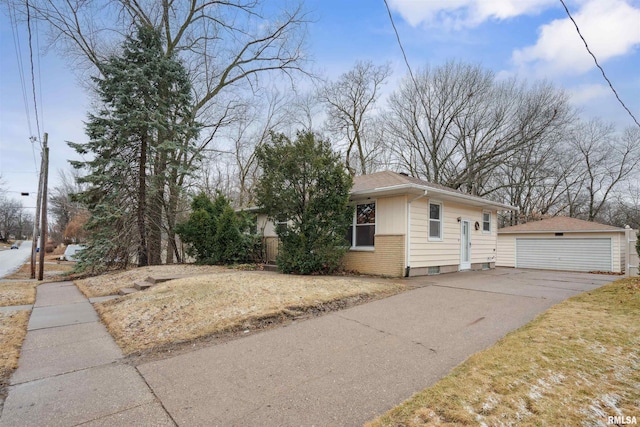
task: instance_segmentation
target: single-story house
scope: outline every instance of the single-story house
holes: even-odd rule
[[[348,234],[351,247],[344,259],[345,268],[359,273],[401,277],[442,273],[463,270],[495,268],[497,246],[497,212],[518,210],[512,206],[492,201],[406,175],[389,171],[355,177],[350,199],[354,207],[353,222]],[[258,228],[265,235],[268,262],[275,259],[274,251],[277,241],[273,225],[264,214],[258,216]]]
[[[591,272],[596,271],[625,273],[626,263],[626,256],[629,250],[628,235],[632,235],[632,230],[561,216],[540,220],[503,228],[498,230],[497,266],[524,268]]]

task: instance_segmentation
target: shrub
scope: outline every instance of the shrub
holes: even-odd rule
[[[312,132],[298,133],[296,140],[292,141],[282,134],[272,134],[271,141],[258,149],[257,156],[263,174],[256,188],[256,196],[258,203],[271,220],[288,221],[287,225],[279,224],[276,231],[282,243],[276,260],[280,270],[286,273],[310,274],[315,273],[331,273],[340,267],[341,260],[348,248],[344,236],[352,220],[353,209],[349,205],[349,194],[352,182],[339,157],[332,149],[329,142],[319,139]]]
[[[177,225],[176,231],[187,245],[187,253],[196,258],[198,263],[207,264],[227,264],[247,262],[253,262],[257,259],[255,253],[260,253],[261,247],[256,247],[256,242],[261,242],[260,237],[250,233],[250,221],[244,213],[237,214],[231,207],[228,199],[219,193],[213,201],[202,193],[194,197],[192,204],[192,211],[187,221]]]

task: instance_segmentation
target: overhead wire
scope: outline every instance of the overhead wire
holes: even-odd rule
[[[410,65],[405,51],[400,38],[399,33],[396,27],[390,8],[386,0],[384,2],[389,18],[395,34],[396,35],[396,39],[409,72],[411,78],[417,90],[418,88],[417,82],[414,76]]]
[[[29,109],[29,104],[26,86],[26,81],[23,61],[22,61],[20,40],[15,9],[9,1],[8,5],[9,11],[9,18],[12,29],[12,33],[14,44],[14,48],[18,67],[18,71],[26,118],[29,135],[33,135],[33,131],[31,121],[31,115]],[[39,170],[33,141],[30,136],[34,165],[34,169],[37,176],[39,176]]]
[[[594,60],[595,64],[600,71],[603,77],[606,81],[618,101],[627,112],[638,127],[640,127],[640,124],[636,118],[630,110],[621,99],[609,78],[607,76],[603,68],[599,63],[595,55],[591,50],[578,25],[573,17],[564,1],[565,0],[560,0],[568,16],[572,22],[587,51],[591,56]]]
[[[407,68],[409,72],[410,78],[413,83],[421,104],[425,111],[428,111],[427,105],[425,102],[423,94],[413,73],[411,66],[409,62],[404,48],[402,43],[389,6],[387,0],[383,0],[391,23],[391,24],[395,34],[397,42],[402,53],[403,58]]]
[[[35,77],[33,57],[32,34],[31,27],[31,21],[29,0],[26,1],[27,21],[28,38],[29,56],[30,61],[31,81],[33,98],[35,119],[36,119],[37,138],[42,150],[42,142],[40,129],[38,108],[37,101],[36,90]]]
[[[36,18],[35,23],[35,35],[36,41],[37,63],[38,86],[39,88],[39,97],[40,113],[43,131],[46,128],[45,123],[44,105],[43,101],[42,88],[41,58],[40,52],[39,37],[38,25],[38,21]]]
[[[15,16],[15,10],[8,2],[10,23],[12,27],[12,33],[16,58],[18,66],[18,72],[20,79],[23,100],[29,133],[31,136],[32,132],[32,129],[29,110],[29,104],[27,96],[26,86],[24,74],[24,67],[21,55],[20,56],[21,49],[18,30],[17,27],[17,20]]]

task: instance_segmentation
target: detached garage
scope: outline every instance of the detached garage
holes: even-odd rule
[[[590,272],[595,271],[624,272],[626,242],[625,229],[567,217],[554,217],[542,220],[505,228],[498,230],[496,266],[539,269],[578,271]]]

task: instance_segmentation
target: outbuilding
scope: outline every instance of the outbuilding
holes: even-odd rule
[[[627,234],[631,235],[632,230],[568,217],[559,216],[504,228],[498,230],[497,255],[496,266],[537,269],[594,272],[625,272],[627,263],[628,239]]]

